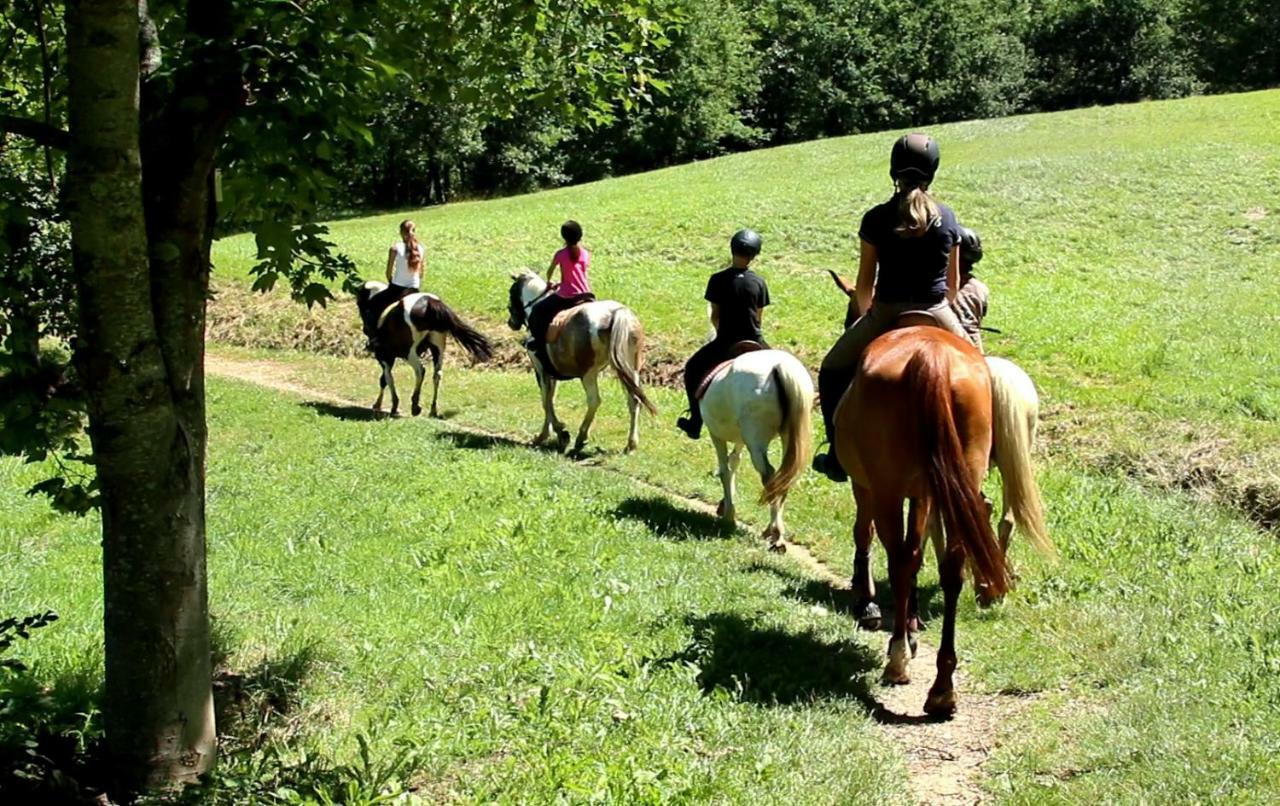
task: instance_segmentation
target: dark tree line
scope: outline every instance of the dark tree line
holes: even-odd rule
[[[518,109],[513,119],[493,120],[477,104],[459,95],[446,104],[424,104],[409,83],[387,89],[377,119],[381,139],[372,150],[348,154],[344,205],[352,208],[437,203],[459,196],[509,193],[644,170],[755,147],[920,124],[1267,87],[1280,83],[1280,4],[1270,0],[685,0],[671,2],[669,10],[683,21],[655,65],[654,93],[606,126],[574,108],[573,75],[543,74],[542,81],[564,106]]]

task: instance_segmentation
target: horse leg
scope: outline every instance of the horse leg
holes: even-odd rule
[[[598,371],[593,369],[580,379],[586,393],[588,407],[574,444],[573,453],[582,452],[588,438],[591,427],[601,401],[598,385]]]
[[[924,712],[934,716],[949,716],[955,713],[957,701],[953,684],[953,673],[957,664],[954,642],[957,603],[963,584],[963,573],[964,557],[962,551],[950,551],[940,567],[940,579],[944,594],[945,609],[941,643],[937,655],[937,676],[924,705]]]
[[[544,422],[540,431],[533,441],[533,445],[541,445],[548,437],[555,422],[554,405],[554,400],[556,389],[556,380],[538,370],[534,370],[538,381],[544,410]]]
[[[923,552],[923,541],[935,520],[933,508],[928,500],[910,499],[908,511],[908,532],[907,537],[908,545],[915,545],[915,560],[912,574],[908,608],[909,615],[908,636],[912,657],[916,654],[918,643],[918,633],[925,628],[919,614],[918,583],[918,573],[922,562]]]
[[[854,573],[851,586],[855,600],[855,611],[860,628],[869,631],[877,631],[881,628],[882,620],[881,610],[875,600],[876,592],[874,579],[869,567],[869,555],[873,534],[873,518],[869,491],[854,483],[853,487],[856,509],[856,514],[853,530],[853,537],[855,548]]]
[[[408,352],[406,359],[413,369],[415,378],[415,383],[411,399],[411,412],[413,416],[418,416],[421,412],[420,400],[421,388],[423,384],[425,375],[425,368],[415,345]]]
[[[624,453],[629,454],[637,451],[639,440],[639,414],[641,405],[639,399],[632,395],[628,395],[628,405],[630,420],[628,439]]]
[[[762,485],[767,484],[776,471],[768,459],[768,439],[758,439],[758,434],[744,435],[752,463],[761,479]],[[771,512],[770,522],[761,536],[767,541],[771,550],[785,551],[782,541],[783,537],[780,504],[775,504],[770,506]],[[748,433],[752,430],[759,429],[747,429]]]
[[[432,343],[428,346],[432,354],[433,370],[433,392],[429,416],[433,418],[439,418],[438,401],[439,391],[443,373],[443,362],[445,342],[442,337],[439,344]]]
[[[718,462],[718,475],[722,484],[723,492],[721,501],[717,509],[717,513],[726,523],[731,525],[735,522],[736,516],[734,500],[734,473],[736,466],[737,448],[731,455],[727,442],[712,435],[711,439],[716,451]]]
[[[384,379],[390,390],[391,398],[391,408],[390,415],[395,417],[398,413],[399,399],[394,380],[393,370],[395,359],[393,357],[384,363]]]
[[[380,372],[379,377],[379,392],[377,397],[372,405],[372,409],[375,413],[381,412],[383,400],[388,382],[388,366],[379,359]]]
[[[895,616],[892,636],[889,643],[889,659],[883,674],[883,681],[888,684],[905,684],[911,682],[908,667],[910,656],[908,633],[910,596],[918,563],[918,544],[913,548],[904,532],[901,505],[901,499],[892,500],[876,497],[874,513],[875,527],[887,552],[891,584],[895,607]]]

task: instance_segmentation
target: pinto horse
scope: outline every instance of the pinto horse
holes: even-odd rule
[[[1028,538],[1040,553],[1052,556],[1055,550],[1045,528],[1043,504],[1036,480],[1032,454],[1038,422],[1039,400],[1034,384],[1024,371],[1010,360],[987,355],[986,359],[991,375],[994,424],[992,463],[1000,473],[1002,488],[1002,511],[998,535],[1002,550],[1007,553],[1011,535],[1015,527]],[[868,565],[873,535],[869,512],[865,517],[859,517],[854,526],[855,565],[852,583],[860,626],[869,630],[879,630],[882,614],[875,602],[875,582]],[[845,324],[846,329],[857,318],[852,285],[834,272],[830,273],[837,286],[850,299]],[[940,564],[944,547],[939,521],[933,518],[929,532]]]
[[[770,506],[770,522],[763,535],[772,550],[785,551],[783,509],[787,494],[808,464],[812,441],[810,421],[814,397],[813,382],[808,372],[798,359],[785,351],[766,349],[743,353],[711,372],[700,400],[700,410],[717,454],[723,491],[718,513],[731,525],[735,519],[734,476],[744,444],[763,483],[761,502]],[[769,460],[768,449],[775,437],[780,437],[783,445],[782,464],[775,470]]]
[[[970,343],[938,327],[914,326],[888,332],[870,343],[861,361],[857,378],[836,409],[837,456],[851,476],[859,521],[870,516],[888,555],[895,616],[884,680],[894,685],[910,682],[908,648],[914,646],[919,621],[910,613],[926,528],[935,509],[946,527],[945,550],[940,569],[945,608],[937,677],[923,706],[926,714],[949,717],[957,706],[952,676],[957,663],[954,645],[956,610],[967,560],[977,582],[992,596],[1003,595],[1010,583],[1007,567],[989,519],[989,507],[980,493],[992,447],[992,406],[990,373],[983,355]],[[909,501],[906,529],[903,523],[903,500]]]
[[[411,402],[413,416],[421,414],[420,393],[426,375],[421,353],[430,350],[433,364],[433,391],[429,414],[433,418],[439,417],[438,400],[446,338],[452,335],[477,361],[485,361],[492,357],[492,348],[486,337],[466,324],[434,294],[412,293],[392,304],[379,314],[374,355],[381,368],[379,394],[372,406],[373,412],[381,411],[384,394],[390,386],[393,417],[398,413],[399,399],[395,386],[392,369],[397,359],[405,359],[415,371],[415,384]],[[384,283],[369,280],[356,293],[357,306],[362,310],[373,296],[387,287]]]
[[[552,322],[552,330],[558,330],[558,339],[549,335],[547,354],[561,376],[580,379],[587,394],[588,408],[579,429],[573,451],[580,452],[585,445],[600,402],[597,374],[607,366],[612,367],[628,395],[630,426],[625,453],[637,450],[639,439],[638,418],[641,405],[652,414],[658,413],[641,388],[639,370],[642,365],[644,334],[640,321],[630,309],[617,302],[598,301],[583,304],[562,313]],[[548,291],[547,282],[532,271],[510,275],[513,282],[508,294],[509,328],[517,331],[526,326],[529,311]],[[563,451],[568,444],[569,432],[555,414],[554,405],[557,380],[541,366],[534,352],[529,353],[540,389],[544,413],[543,427],[533,441],[535,445],[543,443],[554,429],[557,436],[557,449]]]

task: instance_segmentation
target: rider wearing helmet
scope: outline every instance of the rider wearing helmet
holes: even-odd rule
[[[940,163],[939,147],[930,136],[916,133],[903,136],[892,147],[889,173],[896,187],[892,198],[866,212],[860,226],[860,265],[854,294],[861,317],[840,336],[821,364],[818,381],[820,401],[829,445],[828,454],[815,456],[813,468],[837,482],[848,479],[836,456],[833,420],[838,403],[854,377],[864,349],[877,337],[894,327],[901,314],[919,312],[930,314],[940,326],[967,340],[965,331],[950,305],[959,287],[959,227],[952,209],[934,200],[928,191]]]
[[[961,226],[960,231],[960,286],[952,306],[970,339],[979,349],[983,350],[980,326],[988,311],[990,293],[988,287],[980,280],[973,275],[973,266],[982,259],[983,251],[980,237],[973,229]]]
[[[718,364],[729,359],[734,346],[742,341],[754,342],[766,348],[761,325],[762,309],[771,303],[766,282],[748,267],[762,249],[762,240],[759,234],[748,228],[734,234],[730,242],[732,262],[729,267],[712,275],[709,279],[704,296],[710,307],[710,318],[716,335],[689,359],[684,369],[684,380],[689,403],[689,416],[677,419],[677,426],[692,439],[698,439],[702,426],[701,414],[696,394],[702,381]]]

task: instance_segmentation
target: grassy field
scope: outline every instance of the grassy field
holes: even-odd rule
[[[1280,522],[1280,337],[1280,274],[1274,271],[1280,236],[1280,90],[933,126],[944,153],[935,192],[983,235],[987,255],[979,270],[993,290],[989,350],[1014,359],[1031,373],[1048,403],[1052,446],[1084,456],[1098,469],[1142,475],[1169,487],[1206,487],[1269,524]],[[332,237],[370,277],[379,275],[398,220],[412,215],[428,248],[426,285],[464,314],[501,328],[509,270],[526,266],[543,270],[557,244],[558,224],[570,215],[585,223],[597,293],[632,305],[646,324],[654,362],[681,362],[708,332],[701,298],[706,276],[726,263],[728,235],[748,224],[764,233],[765,250],[757,265],[770,284],[775,304],[766,314],[769,339],[815,365],[837,332],[845,308],[823,270],[853,274],[860,212],[888,195],[887,154],[893,135],[873,134],[778,148],[540,194],[335,222]],[[214,259],[225,299],[214,307],[215,334],[244,345],[349,350],[358,345],[352,314],[346,309],[310,317],[283,300],[249,302],[241,288],[253,255],[252,238],[240,236],[218,242]]]
[[[670,425],[681,405],[674,389],[654,390],[661,418],[644,420],[639,454],[623,457],[625,412],[619,387],[609,380],[590,455],[579,462],[524,446],[541,421],[528,372],[463,369],[453,349],[441,398],[446,420],[370,420],[362,407],[377,391],[371,360],[211,346],[216,356],[267,368],[275,379],[314,391],[296,397],[217,378],[210,397],[209,543],[222,721],[231,754],[208,795],[213,801],[364,802],[407,789],[424,802],[906,802],[909,760],[872,717],[885,636],[857,635],[844,595],[743,532],[725,533],[705,516],[641,483],[712,502],[719,496],[711,445],[690,443]],[[1002,606],[980,611],[966,594],[960,607],[961,696],[985,691],[1024,704],[989,730],[996,747],[978,782],[992,799],[1013,803],[1275,802],[1280,792],[1280,545],[1260,527],[1280,460],[1274,260],[1280,240],[1280,91],[937,127],[945,159],[937,190],[989,244],[982,270],[994,291],[992,351],[1013,357],[1035,376],[1047,401],[1041,479],[1060,562],[1035,557],[1015,538],[1019,586]],[[702,285],[737,226],[756,225],[767,239],[760,266],[771,282],[770,338],[816,363],[843,309],[822,269],[849,270],[858,211],[886,193],[884,134],[777,149],[533,196],[412,212],[429,244],[429,286],[465,314],[499,327],[508,269],[547,261],[559,222],[570,214],[586,224],[598,291],[630,302],[646,322],[658,362],[673,362],[704,336]],[[0,459],[0,616],[54,608],[63,618],[18,648],[30,673],[0,678],[0,761],[23,724],[48,724],[71,745],[93,741],[101,663],[98,523],[62,517],[22,493],[43,470]],[[849,491],[807,476],[789,498],[790,532],[836,570],[849,569]],[[357,334],[346,310],[309,318],[270,297],[235,325],[250,343],[316,343]],[[335,223],[334,236],[373,276],[401,214]],[[238,237],[218,243],[224,323],[251,258],[251,242]],[[750,532],[764,524],[753,473],[739,479]],[[560,414],[574,425],[583,408],[579,388],[563,387]],[[926,617],[942,608],[930,562],[922,576]]]
[[[530,401],[528,377],[459,370],[448,375],[445,421],[371,421],[361,409],[216,381],[211,394],[210,569],[225,726],[233,754],[209,796],[226,803],[268,797],[369,802],[377,793],[407,789],[426,801],[689,801],[902,802],[903,758],[868,717],[884,639],[856,634],[844,596],[742,533],[725,534],[706,517],[618,477],[615,470],[710,498],[712,456],[650,429],[636,458],[616,455],[623,440],[621,396],[610,394],[599,435],[606,448],[580,464],[512,441],[472,437],[463,425],[503,428],[527,438],[536,422],[512,423],[480,398]],[[962,694],[986,691],[1036,698],[1011,723],[991,726],[999,745],[982,781],[991,796],[1010,802],[1188,802],[1230,797],[1266,801],[1280,793],[1280,632],[1273,629],[1280,564],[1274,544],[1223,512],[1080,469],[1053,467],[1042,477],[1063,559],[1052,566],[1016,548],[1022,584],[1002,607],[980,612],[966,595],[961,606]],[[95,521],[55,516],[20,492],[40,471],[2,459],[0,473],[0,598],[18,613],[53,607],[63,619],[22,647],[31,695],[54,693],[38,710],[57,725],[91,709],[100,668],[100,592]],[[790,518],[798,536],[839,558],[852,510],[800,488]],[[357,392],[357,362],[273,354],[271,367],[285,379],[338,397]],[[925,612],[936,617],[940,603],[930,570],[924,573]]]

